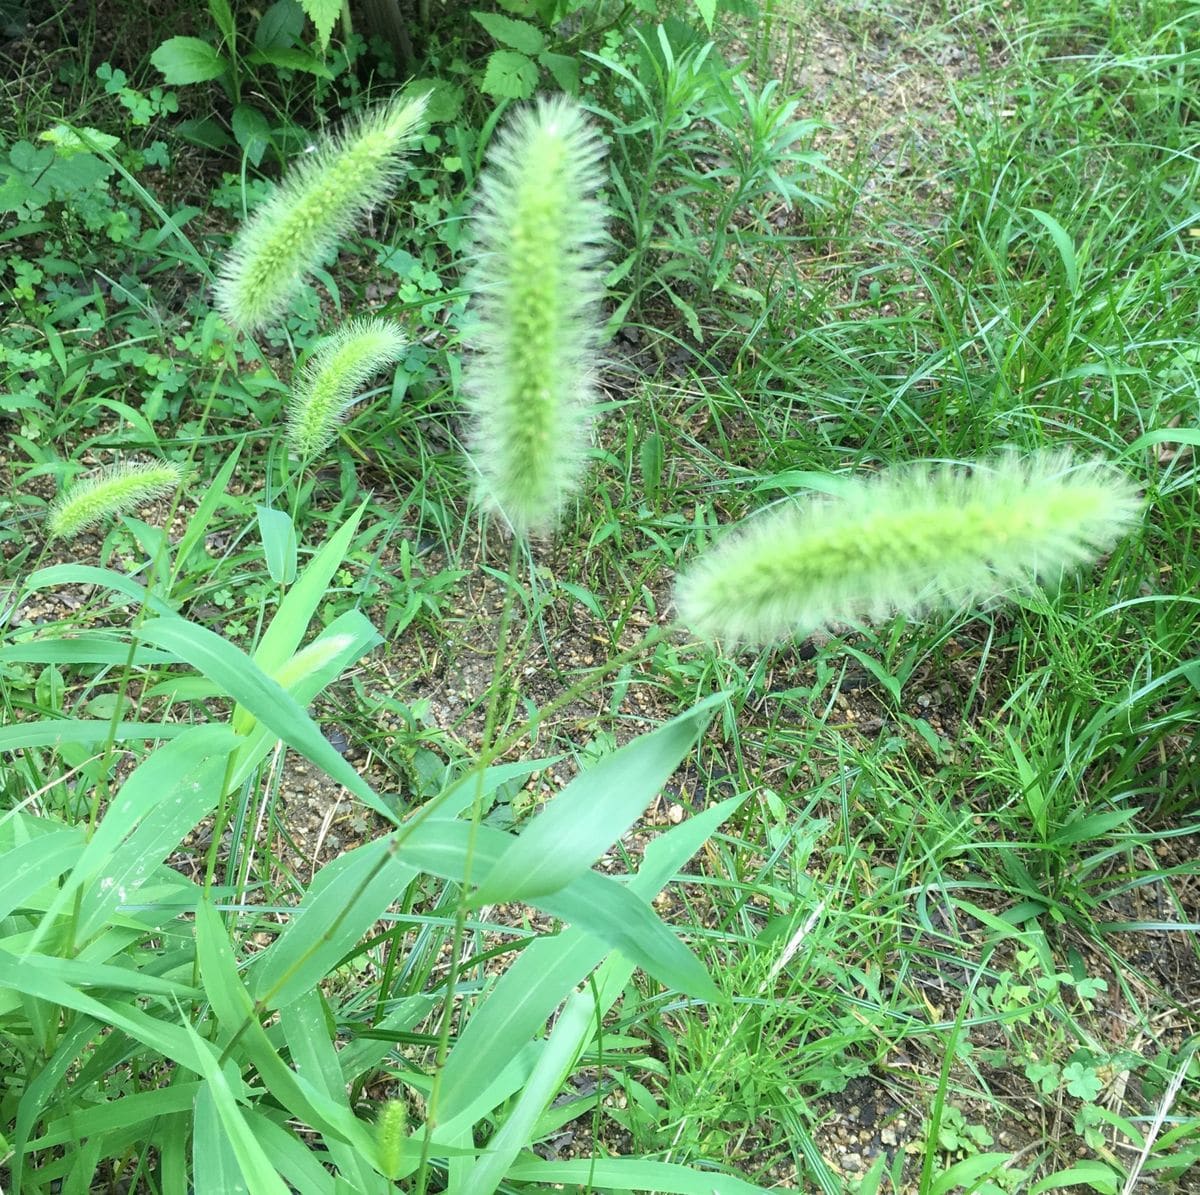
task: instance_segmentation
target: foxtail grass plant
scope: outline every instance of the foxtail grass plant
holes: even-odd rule
[[[678,582],[675,601],[681,620],[701,637],[762,645],[836,623],[880,620],[896,614],[916,616],[933,609],[980,605],[1025,591],[1105,552],[1138,521],[1142,505],[1135,484],[1114,468],[1099,461],[1074,462],[1067,452],[1049,451],[1022,458],[1013,453],[969,468],[922,464],[851,482],[838,497],[795,501],[750,521],[702,557]]]
[[[470,352],[464,376],[472,428],[470,447],[479,476],[478,497],[487,509],[504,517],[518,536],[551,531],[579,482],[588,446],[596,389],[599,302],[604,292],[601,269],[607,212],[597,196],[602,180],[603,145],[578,106],[563,96],[518,109],[495,139],[480,179],[473,216],[473,265],[467,279],[472,315],[465,337]]]
[[[313,354],[294,388],[288,407],[286,441],[293,455],[305,460],[313,458],[331,443],[363,384],[376,374],[398,362],[408,343],[399,325],[388,319],[370,318],[350,322],[322,341]]]
[[[68,539],[95,525],[136,509],[177,489],[183,478],[183,471],[179,465],[166,461],[128,461],[114,464],[82,478],[72,485],[51,505],[47,519],[49,539]]]
[[[373,207],[387,195],[400,173],[400,157],[422,131],[427,97],[399,98],[363,115],[338,137],[327,137],[288,171],[273,196],[242,226],[218,272],[216,302],[223,315],[234,326],[251,333],[283,314],[299,285],[333,246]]]

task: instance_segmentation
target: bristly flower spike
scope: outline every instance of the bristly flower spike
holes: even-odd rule
[[[400,171],[400,157],[422,130],[426,96],[397,99],[360,116],[339,136],[326,138],[288,170],[273,194],[243,226],[218,270],[216,304],[229,323],[250,333],[283,314],[301,282],[357,221],[388,194]]]
[[[184,476],[181,467],[173,462],[155,461],[151,462],[126,462],[113,465],[82,478],[69,488],[51,505],[46,521],[50,539],[70,538],[96,524],[136,509],[178,488]]]
[[[369,318],[350,322],[321,342],[313,353],[294,388],[288,407],[286,440],[292,453],[301,459],[311,459],[331,443],[362,385],[377,373],[397,363],[406,349],[407,341],[399,325],[385,318]]]
[[[604,147],[575,101],[557,96],[517,110],[494,140],[480,179],[473,216],[472,244],[475,260],[466,282],[470,297],[465,386],[472,425],[469,445],[479,475],[478,496],[487,509],[504,517],[518,536],[550,531],[579,483],[590,441],[590,425],[595,403],[600,300],[607,213],[599,198]]]
[[[795,501],[749,521],[700,558],[678,582],[675,601],[681,620],[700,636],[747,644],[766,644],[836,623],[875,622],[899,613],[916,616],[933,609],[977,606],[1026,591],[1102,554],[1139,521],[1142,503],[1134,483],[1115,468],[1098,460],[1077,463],[1065,452],[1047,451],[1023,458],[1011,453],[968,468],[931,464],[888,471],[871,479],[850,481],[838,497]]]

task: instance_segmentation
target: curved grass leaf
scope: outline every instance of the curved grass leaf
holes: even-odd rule
[[[292,696],[237,647],[212,631],[178,617],[151,620],[137,629],[137,637],[174,652],[223,689],[279,738],[348,789],[383,818],[394,823],[397,817],[325,738],[316,724]]]
[[[295,1117],[321,1132],[352,1143],[357,1150],[371,1156],[373,1142],[366,1125],[354,1116],[343,1093],[339,1100],[320,1090],[319,1077],[302,1078],[286,1064],[272,1045],[258,1018],[252,999],[239,978],[226,930],[219,916],[209,903],[201,902],[196,911],[196,932],[197,952],[205,990],[218,1021],[228,1036],[237,1035],[238,1058],[242,1056],[255,1067],[271,1094]]]
[[[654,1191],[669,1195],[767,1195],[766,1190],[739,1178],[712,1171],[703,1171],[675,1164],[636,1158],[606,1158],[601,1157],[558,1162],[524,1159],[508,1169],[506,1177],[514,1181],[537,1183],[544,1189],[553,1184],[579,1185],[594,1189],[613,1188],[624,1191]]]
[[[636,739],[580,774],[545,806],[488,871],[471,897],[472,904],[490,904],[531,900],[554,892],[588,869],[633,825],[691,748],[712,711],[727,695],[719,694],[706,699],[689,712]]]
[[[338,856],[318,873],[308,892],[277,940],[255,960],[249,986],[257,1001],[273,1009],[289,1004],[331,972],[343,956],[348,953],[392,902],[401,898],[405,885],[417,874],[388,857],[393,847],[389,839],[379,839]]]
[[[0,921],[50,884],[73,864],[85,847],[82,834],[73,829],[64,829],[20,842],[0,856]]]
[[[574,993],[567,1003],[538,1058],[537,1064],[500,1129],[488,1142],[488,1148],[458,1188],[473,1195],[493,1195],[507,1171],[531,1139],[538,1119],[560,1090],[578,1059],[581,1048],[595,1028],[595,1000],[592,992]]]
[[[531,902],[551,915],[576,925],[621,951],[658,982],[700,999],[717,1000],[721,995],[700,962],[651,909],[618,881],[591,871],[579,875],[564,888]],[[462,884],[470,868],[495,866],[512,837],[486,826],[472,827],[460,820],[428,819],[407,832],[401,831],[399,854],[407,864]]]
[[[479,1108],[477,1102],[485,1077],[501,1074],[573,990],[608,954],[610,946],[576,926],[559,934],[538,939],[525,948],[497,982],[493,990],[472,1013],[448,1057],[441,1078],[438,1116],[441,1123],[453,1122],[471,1108],[475,1120],[491,1111],[495,1105]],[[647,846],[640,870],[629,880],[628,890],[639,899],[648,903],[745,799],[738,796],[715,805],[660,836]]]
[[[0,729],[0,751],[15,751],[23,748],[44,746],[57,747],[65,744],[94,745],[109,741],[170,739],[182,734],[189,728],[185,724],[120,722],[115,725],[105,719],[64,719],[35,720]]]

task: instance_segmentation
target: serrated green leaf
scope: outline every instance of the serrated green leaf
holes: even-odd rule
[[[261,50],[285,48],[293,46],[302,33],[304,25],[304,14],[296,0],[276,0],[264,12],[256,28],[254,35],[254,45]]]
[[[495,51],[489,57],[483,80],[480,85],[482,92],[498,99],[527,99],[533,94],[537,84],[538,72],[536,64],[524,55],[514,51]]]
[[[471,15],[488,33],[494,40],[527,56],[537,56],[545,47],[545,38],[542,32],[528,22],[499,14],[474,11]]]
[[[580,80],[579,62],[575,57],[544,51],[538,55],[538,63],[548,71],[562,90],[572,95],[578,92]]]
[[[58,124],[38,134],[39,140],[46,141],[54,145],[58,156],[65,159],[79,153],[102,152],[112,152],[120,143],[119,138],[87,126],[77,131],[63,124]]]
[[[313,23],[319,45],[322,51],[327,47],[332,30],[341,12],[342,0],[300,0],[303,10]]]
[[[166,82],[172,85],[188,85],[209,81],[223,75],[228,68],[228,61],[206,42],[194,37],[176,36],[164,42],[151,54],[150,61],[163,75]]]

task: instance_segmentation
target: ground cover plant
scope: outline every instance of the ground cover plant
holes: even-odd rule
[[[3,807],[0,811],[0,1187],[17,1190],[1123,1191],[1190,1188],[1200,1150],[1195,1087],[1196,488],[1194,22],[1174,4],[1106,15],[1071,5],[937,10],[828,3],[747,11],[516,8],[463,20],[422,9],[406,43],[352,4],[343,19],[286,0],[261,12],[213,2],[147,30],[14,22],[0,182],[4,227]]]

